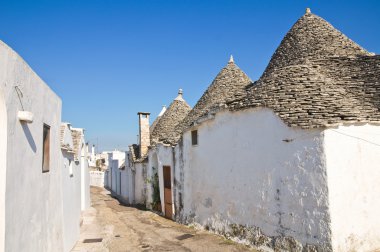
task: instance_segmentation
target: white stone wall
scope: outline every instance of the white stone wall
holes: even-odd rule
[[[74,153],[70,153],[62,149],[61,153],[62,155],[61,160],[62,186],[63,210],[63,243],[64,251],[70,251],[73,247],[78,239],[80,234],[80,226],[81,204],[81,166],[80,162],[74,160]],[[70,127],[66,126],[65,128],[63,142],[64,145],[69,145],[72,149],[73,144]]]
[[[93,186],[100,187],[104,187],[104,183],[105,177],[104,177],[105,175],[103,171],[90,171],[90,185]]]
[[[122,170],[120,170],[120,180],[121,184],[120,185],[121,191],[119,196],[121,197],[121,200],[127,203],[130,203],[128,202],[129,198],[129,186],[128,188],[129,182],[128,171],[128,167],[127,167]]]
[[[6,163],[1,163],[2,178],[0,198],[1,218],[0,222],[1,246],[0,250],[9,251],[63,251],[63,235],[61,175],[61,157],[59,140],[60,136],[59,130],[61,118],[61,100],[15,52],[1,41],[0,44],[0,96],[5,102],[7,114],[7,138],[6,151],[4,152],[4,143],[0,144],[1,153],[6,156]],[[44,122],[50,126],[50,171],[42,174],[42,135]],[[21,124],[16,115],[22,108],[14,86],[18,86],[24,96],[21,98],[24,109],[34,114],[34,122],[29,124]],[[5,113],[2,108],[0,113]],[[5,134],[1,131],[0,136]],[[2,143],[5,138],[1,138]]]
[[[146,169],[147,163],[137,163],[135,164],[134,179],[134,204],[145,204],[146,198],[146,173]]]
[[[89,165],[87,157],[87,150],[85,145],[84,130],[85,129],[79,129],[82,130],[82,135],[79,152],[78,154],[79,158],[81,175],[81,211],[85,210],[89,208],[91,203],[90,196],[90,180]]]
[[[323,146],[323,133],[319,130],[299,130],[288,127],[269,109],[249,109],[242,111],[234,112],[224,111],[217,113],[215,118],[204,122],[195,127],[198,131],[198,146],[191,146],[191,131],[186,131],[183,137],[183,153],[177,158],[179,162],[183,162],[184,182],[183,188],[184,216],[189,221],[194,221],[204,226],[221,233],[231,232],[231,223],[260,228],[264,235],[274,237],[282,235],[293,237],[302,243],[325,245],[330,243],[330,232],[328,208],[327,182]]]
[[[367,125],[347,126],[343,126],[333,129],[329,129],[325,131],[325,145],[330,208],[332,235],[332,242],[334,251],[373,251],[380,248],[380,219],[379,215],[380,211],[380,125]]]
[[[112,160],[111,164],[110,164],[112,176],[111,177],[111,190],[115,193],[117,194],[119,191],[120,186],[119,183],[119,175],[120,175],[118,167],[119,165],[118,160]]]
[[[4,242],[5,242],[5,203],[6,193],[5,195],[6,187],[6,178],[7,156],[7,118],[7,114],[6,103],[3,91],[1,85],[0,88],[0,144],[0,250],[4,250],[5,246]]]
[[[173,161],[173,149],[171,146],[167,146],[162,144],[157,144],[155,147],[149,150],[149,163],[147,166],[147,175],[148,181],[151,181],[153,176],[155,172],[157,172],[159,180],[160,195],[160,199],[161,203],[162,213],[165,213],[164,194],[163,168],[163,166],[170,166],[171,170],[171,174],[172,194],[173,194],[174,183],[173,182],[174,176],[173,172],[175,168]],[[146,196],[147,198],[147,207],[151,209],[152,200],[152,196],[153,190],[151,182],[147,184]],[[175,214],[174,204],[173,200],[173,218]]]

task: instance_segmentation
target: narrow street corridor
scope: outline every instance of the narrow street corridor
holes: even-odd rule
[[[91,187],[91,192],[92,206],[84,214],[80,238],[76,245],[72,251],[113,251],[117,252],[122,251],[252,251],[251,249],[205,231],[196,230],[164,218],[152,212],[140,210],[136,208],[121,205],[117,200],[111,197],[110,192],[102,188],[95,187]]]

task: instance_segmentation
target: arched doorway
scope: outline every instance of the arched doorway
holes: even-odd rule
[[[5,203],[6,179],[7,157],[7,111],[6,107],[5,98],[2,90],[0,90],[0,251],[5,251]]]

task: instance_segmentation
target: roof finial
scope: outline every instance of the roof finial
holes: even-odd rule
[[[306,8],[306,14],[310,14],[311,12],[310,8]]]
[[[183,91],[184,90],[180,89],[179,88],[178,95],[175,99],[176,100],[184,101],[182,100],[184,100],[183,97]]]
[[[234,63],[233,55],[230,55],[229,63]]]

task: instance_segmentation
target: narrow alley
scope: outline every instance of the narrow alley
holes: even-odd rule
[[[123,206],[116,199],[112,198],[109,192],[103,188],[97,187],[91,187],[91,192],[92,206],[84,214],[80,238],[76,245],[72,251],[111,251],[115,252],[122,251],[254,251],[244,246],[240,245],[216,235],[211,234],[205,231],[196,230],[166,219],[152,212],[140,210],[132,207]]]

